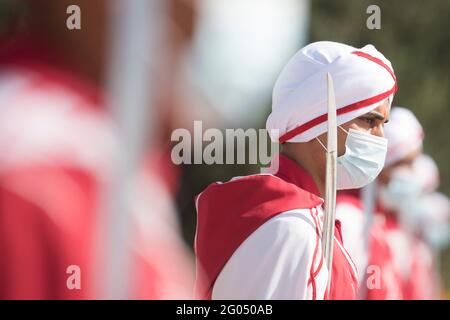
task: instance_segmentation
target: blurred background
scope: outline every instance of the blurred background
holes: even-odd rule
[[[448,139],[450,72],[450,2],[446,0],[383,1],[347,0],[343,1],[307,0],[110,0],[0,0],[0,208],[0,298],[126,298],[159,299],[191,297],[194,272],[193,244],[196,224],[194,197],[213,181],[225,181],[235,176],[260,172],[257,165],[238,165],[174,164],[171,160],[171,132],[181,127],[193,132],[193,121],[201,120],[204,128],[263,128],[271,107],[271,91],[277,76],[290,57],[305,44],[320,40],[339,41],[358,48],[371,43],[392,62],[400,86],[393,103],[412,110],[425,129],[424,151],[436,161],[440,172],[440,192],[450,195],[450,145]],[[440,262],[443,292],[450,294],[450,249],[447,244],[442,250]],[[369,30],[366,25],[369,5],[378,5],[381,10],[381,30]],[[81,286],[75,269],[66,269],[73,264],[81,270]],[[80,29],[76,27],[78,9],[70,5],[79,7]]]

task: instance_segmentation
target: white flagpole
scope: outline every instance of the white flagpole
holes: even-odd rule
[[[325,215],[322,239],[324,258],[329,271],[327,290],[327,296],[329,297],[331,281],[332,269],[334,238],[335,212],[336,200],[336,176],[337,154],[337,121],[335,96],[334,92],[333,81],[331,74],[327,72],[328,111],[328,126],[327,143],[326,166],[326,182],[325,205]]]
[[[116,0],[111,2],[112,13],[110,26],[111,54],[109,58],[109,64],[107,90],[108,103],[117,126],[119,153],[113,160],[113,169],[110,188],[106,190],[105,215],[102,215],[100,229],[101,240],[99,256],[99,269],[97,274],[99,295],[101,299],[130,299],[130,275],[132,268],[130,264],[131,210],[130,199],[134,185],[133,181],[138,171],[139,161],[143,151],[144,138],[149,131],[152,123],[151,119],[150,100],[151,79],[149,70],[145,66],[144,57],[151,53],[152,28],[155,17],[155,4],[160,0]]]
[[[364,251],[367,255],[366,256],[365,266],[367,267],[369,261],[370,255],[370,230],[373,223],[373,217],[375,209],[376,186],[377,180],[376,180],[361,189],[361,198],[363,203],[364,215],[364,227],[363,231],[364,237]],[[360,289],[358,293],[358,299],[364,300],[367,294],[367,283],[366,285],[367,277],[367,273],[363,270],[364,275],[362,278],[363,282]]]

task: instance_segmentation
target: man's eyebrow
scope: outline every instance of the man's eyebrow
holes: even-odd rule
[[[380,113],[375,111],[371,111],[362,116],[377,118],[375,119],[382,121],[386,120],[386,118]]]

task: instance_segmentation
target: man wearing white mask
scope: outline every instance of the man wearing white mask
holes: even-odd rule
[[[411,206],[418,206],[420,196],[423,190],[420,177],[414,171],[414,164],[422,152],[423,139],[424,135],[422,127],[417,119],[410,110],[400,107],[393,107],[390,122],[385,128],[385,135],[389,142],[386,160],[386,165],[379,177],[378,192],[379,208],[383,218],[383,227],[386,233],[387,243],[392,253],[394,267],[401,278],[403,295],[403,299],[411,299],[420,298],[413,294],[415,282],[419,277],[414,274],[413,269],[417,255],[414,251],[416,247],[413,236],[414,222]]]
[[[445,195],[438,192],[433,192],[422,197],[421,202],[424,210],[420,218],[421,222],[421,235],[428,248],[431,249],[432,257],[431,269],[428,269],[428,273],[431,285],[426,284],[431,290],[429,297],[436,299],[442,298],[444,293],[442,284],[443,282],[442,273],[440,269],[441,263],[441,252],[448,244],[450,240],[450,199]]]
[[[421,154],[423,135],[422,128],[416,118],[409,110],[399,107],[394,107],[391,112],[391,121],[385,126],[386,137],[390,138],[388,151],[387,166],[382,173],[379,193],[381,206],[370,224],[366,220],[364,204],[358,191],[354,190],[344,192],[337,197],[336,217],[341,221],[344,242],[360,272],[360,299],[428,299],[438,297],[433,256],[428,244],[423,241],[425,228],[432,219],[427,219],[428,211],[439,214],[441,205],[432,204],[427,200],[435,198],[423,195],[435,191],[439,183],[438,167],[429,156]],[[438,234],[439,228],[433,224],[433,235]],[[370,280],[375,276],[379,276],[376,282]],[[374,274],[375,266],[380,272]],[[364,243],[363,239],[369,242],[368,246]]]
[[[438,192],[434,192],[429,194],[424,195],[421,200],[422,207],[424,208],[423,214],[419,217],[422,235],[425,241],[436,251],[443,250],[450,240],[450,199],[445,195]]]
[[[359,284],[358,298],[364,300],[399,300],[403,299],[403,283],[399,274],[393,262],[392,252],[387,240],[387,233],[384,224],[385,220],[383,216],[375,214],[373,206],[375,195],[371,191],[369,187],[369,194],[365,193],[360,190],[344,190],[338,193],[336,201],[336,217],[341,223],[342,234],[344,246],[352,258],[358,270]]]
[[[439,173],[437,165],[429,155],[421,154],[414,159],[410,168],[403,168],[401,176],[398,172],[391,180],[387,189],[388,200],[397,196],[399,203],[397,207],[397,215],[402,227],[407,233],[410,244],[411,263],[410,274],[405,291],[407,291],[406,297],[410,299],[436,299],[440,297],[439,288],[440,279],[438,267],[439,263],[439,252],[433,239],[444,239],[448,234],[447,216],[448,212],[448,201],[444,195],[436,193],[439,183]],[[404,187],[407,185],[415,187]]]
[[[345,248],[349,251],[359,270],[361,289],[360,299],[383,299],[395,300],[404,298],[404,283],[409,273],[409,264],[403,261],[410,261],[408,246],[409,242],[404,231],[403,227],[413,222],[409,215],[400,226],[399,221],[402,217],[399,213],[406,210],[412,212],[407,208],[411,205],[417,207],[417,199],[421,191],[419,180],[412,172],[413,162],[421,152],[422,148],[423,130],[415,116],[409,110],[399,107],[394,107],[391,112],[390,122],[385,126],[385,135],[389,142],[386,166],[383,170],[380,179],[379,195],[383,212],[388,212],[387,217],[376,213],[371,224],[365,213],[365,203],[361,200],[362,196],[355,190],[343,192],[337,196],[336,217],[341,221]],[[395,237],[395,241],[388,241],[388,235]],[[378,281],[370,281],[369,277],[378,277]],[[380,270],[377,275],[374,270]],[[430,170],[427,175],[431,175]]]
[[[359,49],[343,44],[331,42],[315,42],[301,49],[284,68],[274,87],[272,110],[266,125],[272,140],[282,144],[277,170],[272,174],[260,174],[236,178],[224,183],[212,183],[196,199],[198,219],[195,246],[197,261],[196,291],[199,298],[211,299],[352,299],[356,298],[357,284],[356,268],[342,245],[339,221],[336,222],[331,284],[328,296],[326,290],[329,271],[324,262],[321,242],[323,215],[322,207],[325,187],[327,112],[327,95],[326,74],[331,73],[335,84],[338,130],[337,189],[360,188],[372,181],[382,169],[387,149],[387,141],[383,137],[383,125],[389,118],[390,105],[397,88],[396,79],[390,62],[371,45]]]
[[[391,114],[391,120],[385,129],[386,138],[388,139],[389,144],[385,167],[380,176],[379,198],[382,206],[386,209],[390,210],[399,211],[413,198],[419,196],[422,191],[421,179],[412,174],[414,163],[421,154],[424,134],[422,127],[413,113],[408,109],[401,107],[393,107]],[[430,176],[433,173],[429,172]]]

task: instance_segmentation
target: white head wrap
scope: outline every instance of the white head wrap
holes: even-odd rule
[[[327,131],[327,86],[326,75],[328,71],[333,77],[338,117],[337,118],[338,125],[345,123],[376,108],[384,101],[390,97],[390,103],[397,88],[395,75],[391,63],[371,44],[359,49],[340,43],[323,41],[313,43],[308,45],[295,54],[284,68],[277,80],[273,90],[272,112],[268,117],[266,125],[272,140],[276,142],[307,142]]]
[[[425,193],[430,193],[436,191],[439,186],[440,182],[439,173],[438,167],[436,163],[429,155],[422,154],[416,158],[413,163],[413,171],[415,179],[420,183]]]
[[[420,218],[419,224],[423,231],[426,240],[432,245],[438,248],[446,245],[450,239],[450,201],[446,195],[435,192],[424,196],[420,200],[420,204],[424,210]]]
[[[391,109],[390,117],[390,121],[385,125],[384,130],[385,136],[388,140],[388,149],[385,163],[385,167],[391,165],[416,151],[420,151],[422,147],[423,137],[424,135],[422,127],[413,113],[408,109],[400,107],[395,107]]]

